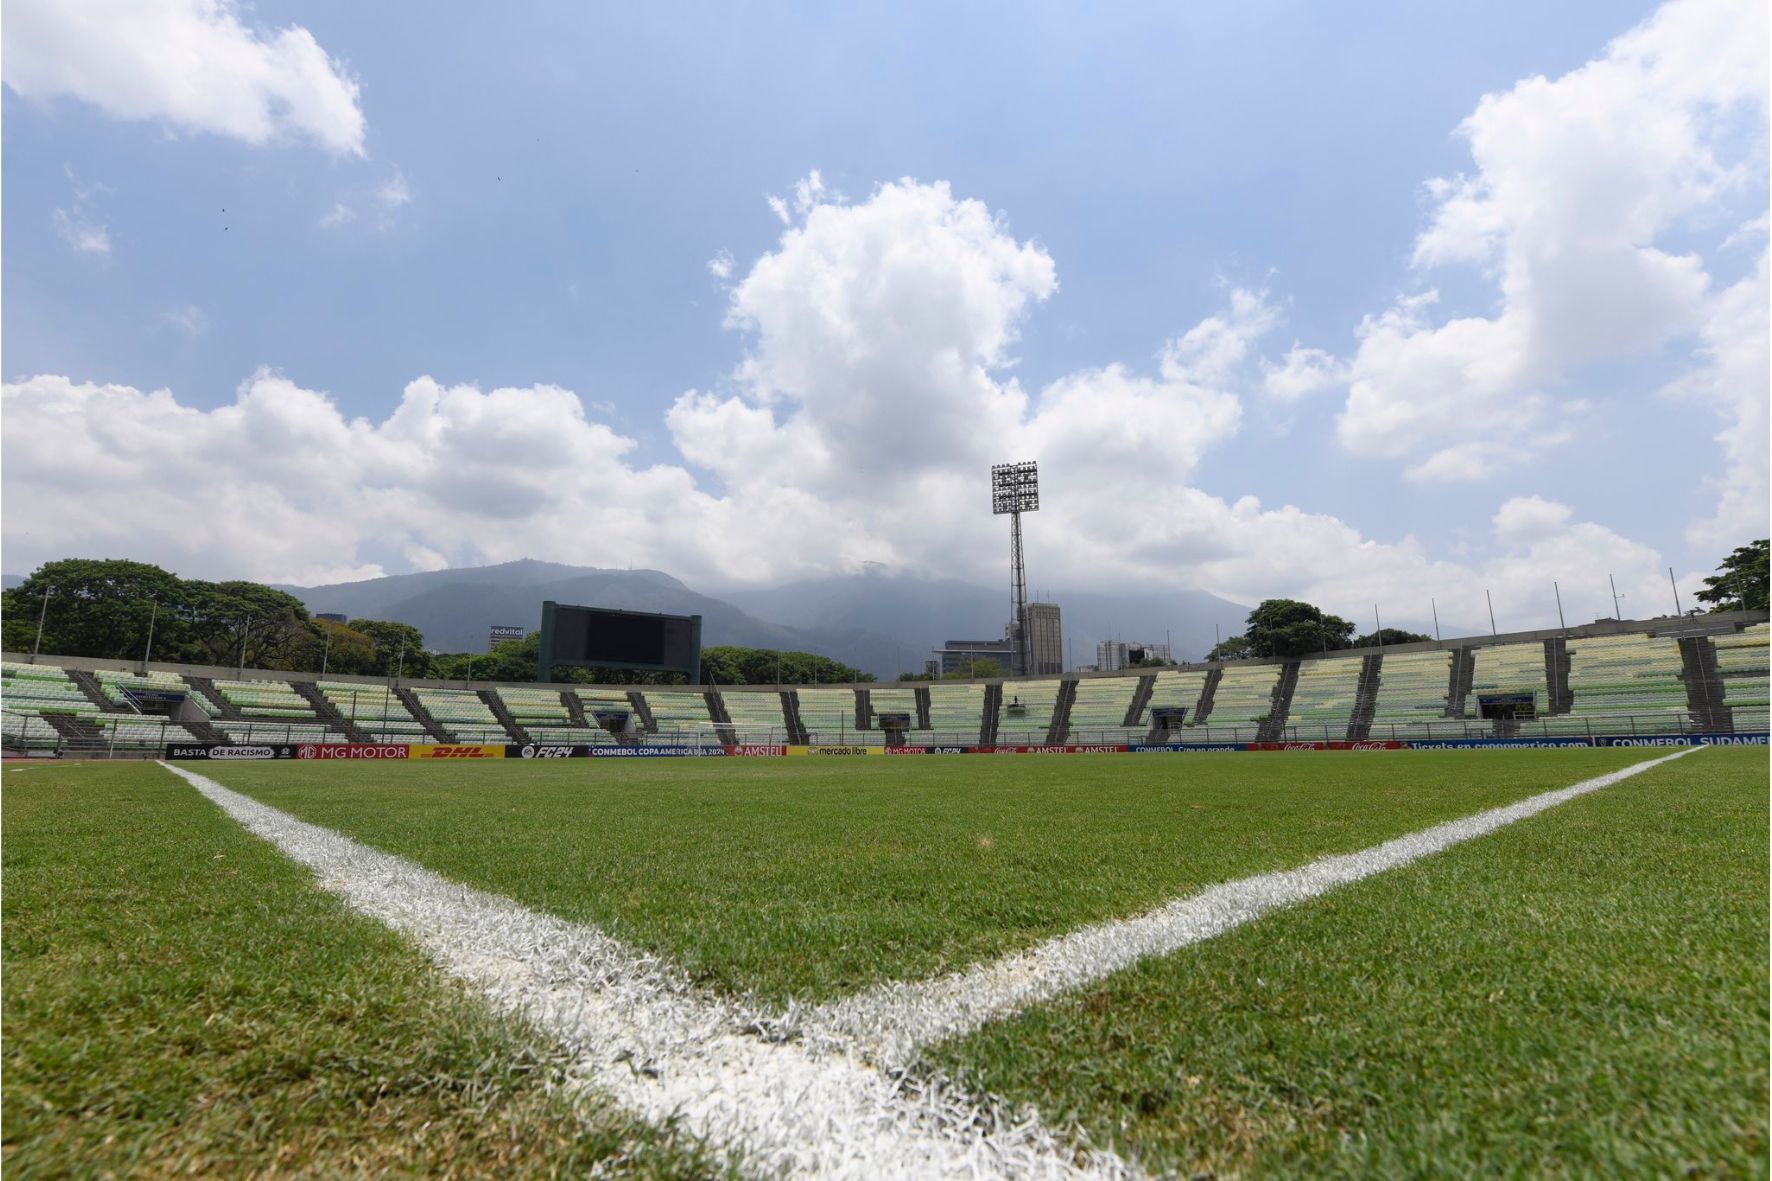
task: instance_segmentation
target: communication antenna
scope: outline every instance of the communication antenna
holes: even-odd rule
[[[1037,463],[1029,462],[993,465],[991,469],[992,509],[994,515],[1011,515],[1011,591],[1012,607],[1011,626],[1012,676],[1026,676],[1031,666],[1031,640],[1027,626],[1027,592],[1020,516],[1022,512],[1038,511],[1039,505]]]

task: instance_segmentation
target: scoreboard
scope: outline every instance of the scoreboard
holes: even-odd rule
[[[545,600],[542,610],[539,679],[550,682],[552,667],[560,666],[684,672],[692,685],[700,681],[701,615],[681,616],[560,604]]]

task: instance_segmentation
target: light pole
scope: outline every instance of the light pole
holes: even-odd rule
[[[1492,626],[1492,636],[1498,634],[1494,616],[1492,598],[1489,590],[1486,587],[1485,595]]]
[[[1675,614],[1676,617],[1680,616],[1682,612],[1677,586],[1677,581],[1675,580],[1673,567],[1669,566],[1668,571],[1676,609]]]
[[[1434,598],[1430,597],[1430,610],[1432,614],[1435,628],[1435,636],[1436,642],[1440,642],[1442,637],[1439,622],[1437,616],[1437,603]]]
[[[151,648],[154,628],[157,617],[157,596],[151,598],[151,614],[142,663],[142,674],[145,678],[147,672],[147,666],[151,658]]]
[[[47,605],[52,585],[46,584],[44,590],[43,600],[36,632],[36,638],[34,642],[31,663],[35,664],[37,660],[46,617]]]
[[[1619,603],[1619,597],[1616,587],[1615,579],[1613,575],[1609,573],[1608,577],[1615,610],[1615,620],[1621,622],[1622,618]]]
[[[1567,628],[1562,605],[1560,598],[1560,587],[1555,579],[1553,581],[1553,590],[1555,595],[1559,617],[1559,622],[1561,630],[1566,634]]]
[[[322,621],[323,643],[322,666],[320,671],[322,678],[326,675],[328,668],[330,638],[331,630],[326,621]]]
[[[1382,631],[1382,626],[1380,621],[1378,604],[1374,603],[1375,632],[1375,637],[1377,641],[1377,645],[1381,650],[1383,646]]]
[[[247,639],[251,624],[257,620],[242,619],[242,631],[236,680],[243,680],[244,661]]]
[[[383,712],[381,720],[383,729],[385,730],[388,713],[389,699],[393,685],[399,678],[403,668],[404,642],[402,641],[398,652],[397,669],[393,680],[384,684],[384,701]]]

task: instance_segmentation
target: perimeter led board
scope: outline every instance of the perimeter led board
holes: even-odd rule
[[[681,616],[565,605],[545,600],[542,611],[538,676],[542,682],[550,681],[552,667],[561,666],[683,672],[692,684],[699,683],[701,639],[701,616]]]

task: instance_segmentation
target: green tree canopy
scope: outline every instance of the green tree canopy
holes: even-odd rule
[[[1356,625],[1306,603],[1287,599],[1264,600],[1250,614],[1245,634],[1250,646],[1250,655],[1261,658],[1291,658],[1311,653],[1346,648]]]
[[[981,657],[970,661],[966,667],[945,675],[943,679],[950,680],[965,680],[994,678],[1003,675],[997,661],[988,657]]]
[[[151,619],[164,651],[176,652],[184,637],[180,633],[181,585],[175,575],[149,564],[120,560],[69,559],[47,563],[27,577],[22,584],[4,592],[4,646],[11,651],[30,651],[37,642],[38,622],[42,621],[41,651],[45,653],[116,658],[142,659]]]
[[[1222,641],[1206,655],[1206,660],[1213,661],[1248,659],[1252,655],[1250,642],[1245,636],[1234,636]]]
[[[368,637],[374,645],[374,674],[393,675],[397,672],[406,677],[429,677],[432,671],[432,655],[425,649],[423,633],[411,625],[390,621],[354,619],[349,624],[351,629]]]
[[[1375,632],[1362,635],[1356,638],[1350,646],[1358,648],[1365,647],[1386,646],[1431,641],[1433,637],[1400,629],[1386,627]]]
[[[1736,549],[1718,565],[1718,573],[1705,579],[1706,589],[1698,592],[1696,598],[1712,605],[1712,610],[1768,609],[1768,561],[1769,539],[1758,539]]]

